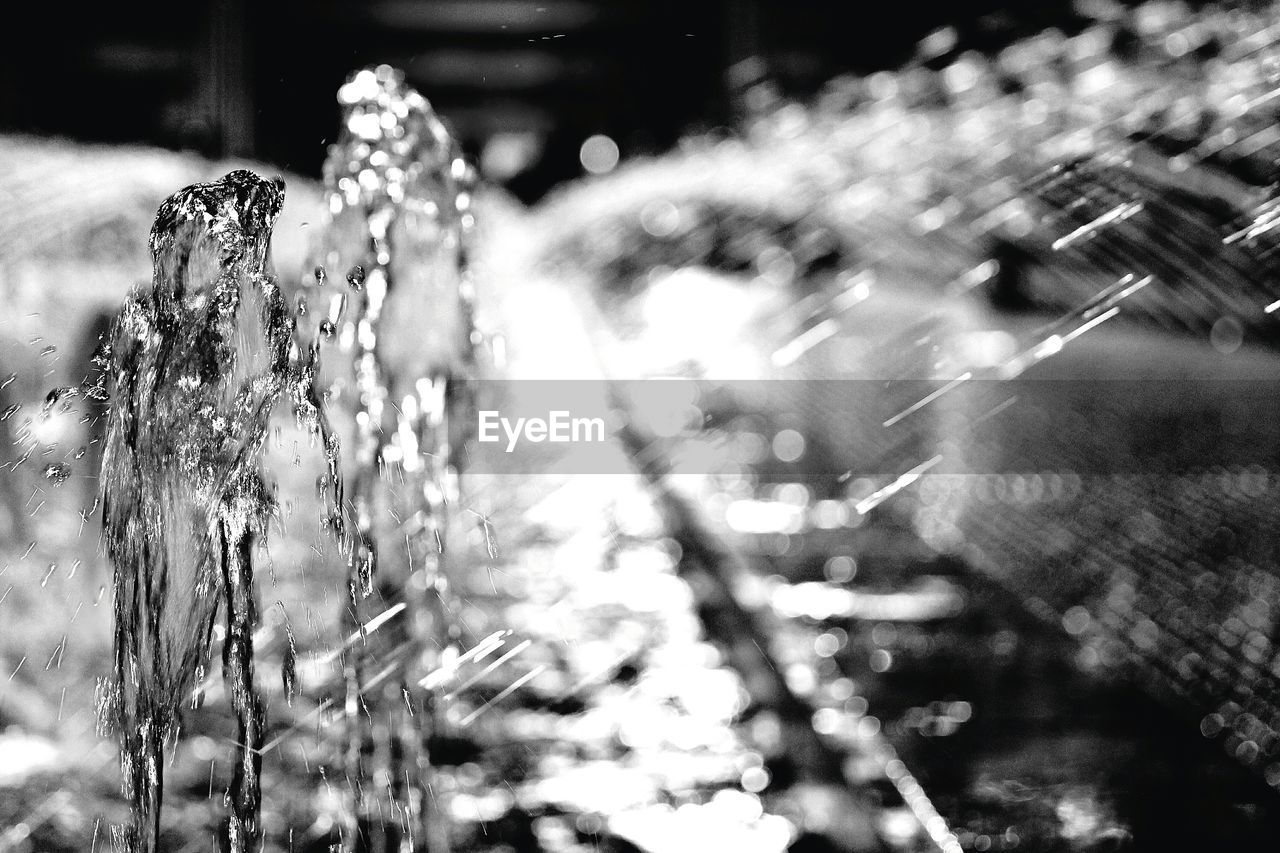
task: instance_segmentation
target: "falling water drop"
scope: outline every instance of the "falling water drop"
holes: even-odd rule
[[[59,403],[68,400],[77,396],[79,392],[77,388],[68,386],[62,386],[51,389],[46,396],[42,409],[42,413],[46,416],[52,413]]]
[[[207,676],[205,664],[201,663],[195,667],[194,680],[196,687],[191,693],[190,709],[197,710],[202,706],[206,692],[204,688],[204,683]]]
[[[377,561],[377,555],[376,546],[371,537],[363,536],[359,550],[355,557],[355,564],[357,587],[361,597],[367,597],[373,593],[373,579],[376,573]]]
[[[351,268],[346,277],[348,284],[357,292],[364,290],[365,278],[365,271],[362,265],[356,265]]]
[[[281,676],[287,704],[292,707],[297,688],[296,655],[296,647],[295,638],[291,627],[286,619],[284,626],[286,634],[287,643],[283,656],[281,667]],[[283,611],[283,603],[281,607]]]
[[[60,462],[50,463],[44,467],[43,472],[45,479],[57,486],[61,485],[71,476],[72,470],[68,464]]]

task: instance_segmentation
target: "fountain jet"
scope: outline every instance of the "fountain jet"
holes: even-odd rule
[[[390,795],[408,814],[403,839],[383,822],[358,785],[352,786],[344,835],[345,850],[354,850],[360,837],[365,850],[447,850],[442,814],[427,794],[432,770],[425,746],[444,729],[444,713],[433,695],[413,700],[409,687],[437,663],[443,650],[456,643],[446,561],[457,497],[457,454],[460,419],[449,415],[466,405],[464,383],[474,370],[470,283],[466,276],[466,240],[472,221],[470,202],[474,176],[437,114],[394,68],[379,66],[355,72],[337,94],[343,113],[341,132],[325,163],[325,184],[331,213],[319,261],[333,276],[317,274],[310,293],[319,303],[320,335],[334,337],[350,360],[338,383],[352,392],[346,412],[353,450],[348,474],[353,523],[350,563],[350,611],[360,623],[403,601],[411,612],[403,626],[384,632],[347,661],[348,774],[354,779],[385,777],[395,781]],[[419,651],[407,657],[406,670],[374,692],[363,679],[365,665],[401,645]]]
[[[153,284],[131,296],[113,325],[106,360],[112,390],[101,478],[105,549],[114,566],[115,674],[98,697],[102,720],[119,730],[124,789],[132,803],[132,824],[118,833],[125,849],[149,853],[158,847],[165,747],[176,736],[181,708],[207,663],[214,620],[221,602],[225,603],[228,627],[223,652],[224,673],[239,725],[239,753],[227,800],[230,812],[224,849],[237,853],[253,848],[260,835],[260,753],[266,710],[253,682],[253,630],[258,618],[253,588],[253,546],[274,511],[274,497],[258,465],[273,405],[290,384],[290,345],[294,326],[267,260],[271,230],[283,204],[283,184],[242,170],[178,191],[160,206],[149,240],[154,266]]]

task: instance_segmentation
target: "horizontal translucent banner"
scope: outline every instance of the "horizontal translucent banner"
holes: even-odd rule
[[[898,477],[919,467],[937,475],[1053,471],[1082,474],[1192,472],[1219,467],[1280,465],[1280,379],[984,380],[964,376],[947,380],[782,380],[717,382],[675,379],[617,381],[555,380],[485,381],[473,384],[469,422],[462,425],[467,442],[466,467],[471,473],[521,473],[618,474],[655,466],[665,472],[707,475],[751,470],[764,479]]]

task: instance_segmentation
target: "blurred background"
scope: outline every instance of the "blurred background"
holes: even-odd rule
[[[609,137],[623,157],[664,152],[684,134],[731,125],[751,107],[750,86],[767,78],[781,95],[806,99],[836,75],[896,68],[912,56],[919,39],[943,25],[956,27],[966,47],[993,49],[1049,26],[1080,28],[1085,20],[1066,3],[966,1],[941,6],[864,5],[816,0],[355,0],[294,1],[200,0],[180,5],[145,0],[128,4],[30,4],[21,31],[0,59],[0,130],[102,142],[144,143],[216,157],[252,157],[304,175],[317,175],[338,115],[332,94],[352,68],[385,62],[403,70],[411,84],[424,91],[490,180],[507,186],[524,201],[536,200],[555,184],[583,174],[582,143],[596,134]]]

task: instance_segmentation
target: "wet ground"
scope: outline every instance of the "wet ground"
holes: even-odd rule
[[[815,683],[797,685],[820,706],[833,694],[846,697],[841,708],[863,734],[871,731],[885,737],[966,850],[1065,850],[1272,849],[1280,827],[1280,801],[1259,775],[1247,770],[1200,726],[1203,706],[1161,691],[1159,701],[1137,685],[1158,686],[1150,663],[1083,639],[1080,621],[1090,619],[1079,606],[1063,619],[1060,600],[1069,577],[1052,589],[1046,575],[1074,570],[1071,562],[1045,559],[1029,576],[1044,582],[1043,599],[1001,585],[960,558],[931,557],[901,520],[903,506],[890,504],[854,529],[747,535],[721,524],[720,530],[746,558],[758,582],[769,590],[785,656],[816,673]],[[899,789],[872,770],[862,779],[887,811],[902,804]],[[821,490],[795,483],[755,486],[757,494],[796,501]],[[1025,523],[1012,508],[1002,508],[1008,524]]]

